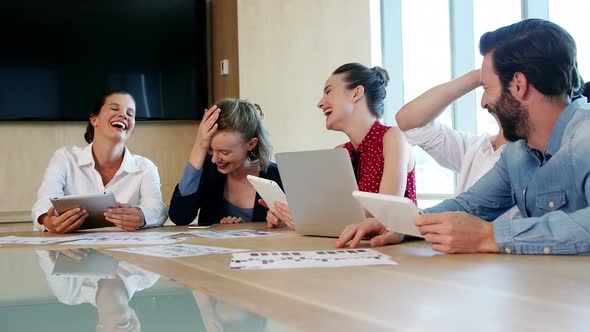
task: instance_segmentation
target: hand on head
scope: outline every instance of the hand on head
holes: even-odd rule
[[[209,151],[211,140],[218,127],[217,121],[219,117],[220,109],[216,105],[212,105],[209,109],[205,111],[203,118],[199,126],[197,134],[197,142],[200,149],[205,152]]]

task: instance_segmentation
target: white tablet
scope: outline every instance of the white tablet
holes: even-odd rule
[[[395,232],[423,238],[419,231],[418,227],[414,223],[417,216],[423,213],[409,198],[373,193],[355,191],[351,194],[377,219],[389,229]]]
[[[282,203],[287,204],[287,200],[286,196],[283,191],[280,187],[275,181],[254,176],[248,174],[247,178],[259,194],[269,207],[270,211],[274,213],[280,220],[284,222],[284,221],[280,214],[274,206],[274,202],[278,201]]]
[[[106,227],[111,227],[115,225],[105,220],[104,213],[108,208],[117,207],[117,202],[113,193],[109,192],[110,193],[85,195],[72,195],[49,199],[59,215],[60,214],[75,208],[80,208],[85,210],[88,212],[88,216],[79,229],[84,229]]]

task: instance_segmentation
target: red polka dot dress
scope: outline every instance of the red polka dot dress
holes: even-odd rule
[[[378,193],[384,169],[383,144],[383,139],[385,134],[391,127],[383,125],[379,121],[375,121],[369,131],[355,150],[351,142],[346,143],[344,147],[349,152],[358,185],[360,191]],[[412,169],[407,175],[406,190],[404,196],[416,203],[416,194],[415,169]]]

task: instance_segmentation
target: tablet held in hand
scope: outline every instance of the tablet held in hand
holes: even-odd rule
[[[88,211],[88,217],[81,226],[80,229],[85,229],[107,227],[113,227],[114,225],[106,220],[103,213],[110,208],[116,208],[118,205],[115,197],[113,193],[107,193],[84,195],[72,195],[54,198],[49,199],[59,215],[71,209],[78,208]]]

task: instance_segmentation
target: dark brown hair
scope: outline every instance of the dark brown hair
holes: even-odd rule
[[[363,86],[368,106],[372,114],[379,118],[383,116],[384,110],[384,100],[386,96],[386,87],[389,81],[389,76],[386,70],[378,66],[370,68],[358,63],[349,63],[341,66],[334,71],[332,75],[344,73],[345,75],[344,79],[348,84],[346,89],[353,89],[360,85]]]
[[[495,69],[505,90],[506,91],[516,72],[520,72],[526,75],[528,81],[545,96],[556,96],[564,94],[571,96],[580,89],[583,82],[578,71],[576,43],[570,34],[564,29],[555,23],[540,19],[527,19],[483,34],[479,42],[480,53],[485,56],[493,51],[493,61]]]
[[[125,95],[129,96],[135,103],[135,101],[132,95],[126,91],[122,90],[112,90],[102,95],[99,100],[90,114],[89,118],[93,116],[98,116],[102,107],[103,107],[106,102],[106,100],[109,96],[117,94]],[[94,138],[94,127],[89,119],[86,130],[84,137],[87,143],[92,143]]]

